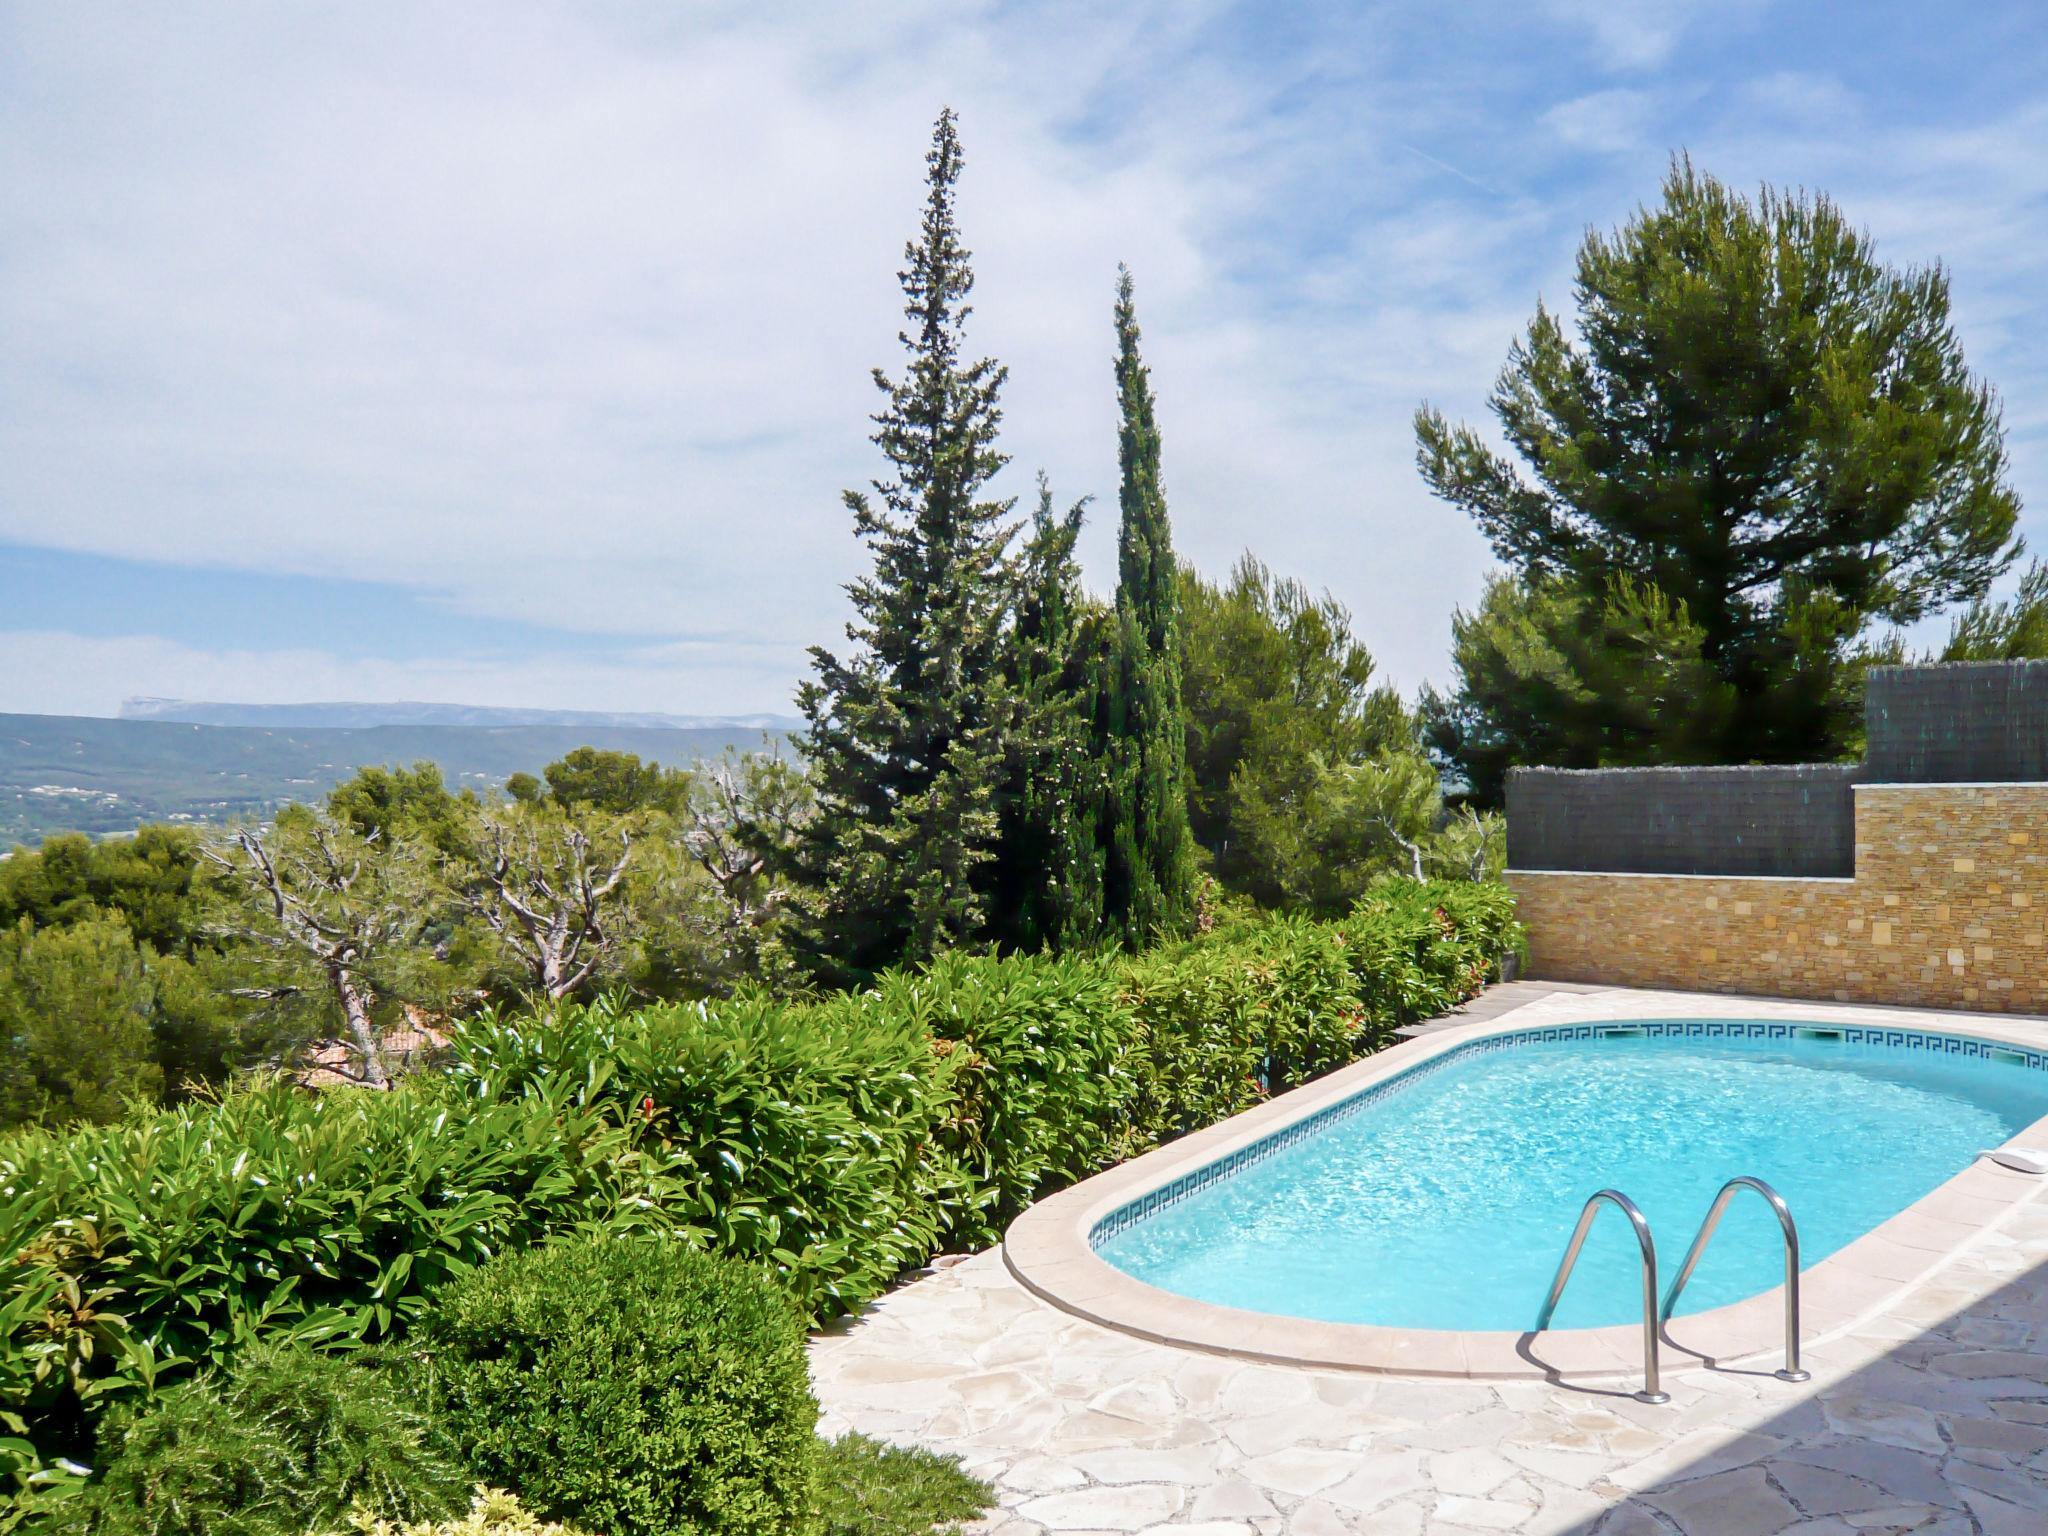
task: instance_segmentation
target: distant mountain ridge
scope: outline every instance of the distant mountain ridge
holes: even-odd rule
[[[451,787],[493,791],[515,772],[535,773],[580,745],[625,752],[680,767],[725,751],[782,750],[787,734],[755,725],[756,716],[711,726],[642,726],[577,723],[487,724],[394,723],[367,727],[222,725],[166,719],[45,716],[0,713],[0,853],[16,843],[35,844],[59,832],[81,832],[96,836],[128,832],[147,822],[217,823],[244,817],[267,817],[289,802],[314,802],[365,765],[404,766],[423,759],[437,763]]]
[[[743,730],[790,732],[804,723],[794,717],[763,713],[734,716],[677,715],[653,712],[615,712],[532,709],[407,701],[260,704],[133,697],[123,700],[115,718],[223,726],[299,729],[364,729],[387,726],[618,728],[661,730]]]

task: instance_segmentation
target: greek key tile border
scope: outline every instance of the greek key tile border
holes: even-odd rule
[[[1663,1036],[1685,1039],[1785,1040],[1802,1036],[1824,1036],[1846,1047],[1925,1050],[1952,1056],[1993,1059],[2048,1072],[2048,1051],[1932,1031],[1794,1020],[1671,1019],[1638,1021],[1614,1020],[1525,1028],[1468,1042],[1386,1079],[1122,1205],[1096,1223],[1087,1235],[1090,1248],[1097,1248],[1149,1216],[1363,1111],[1395,1092],[1405,1090],[1452,1065],[1477,1056],[1533,1045],[1576,1042],[1613,1034]]]

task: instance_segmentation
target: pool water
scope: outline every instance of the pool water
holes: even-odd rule
[[[1637,1202],[1656,1234],[1661,1283],[1667,1287],[1719,1187],[1735,1174],[1757,1175],[1783,1193],[1796,1219],[1808,1267],[1928,1193],[1989,1149],[2048,1114],[2048,1073],[2017,1062],[1968,1058],[1920,1048],[1807,1039],[1702,1039],[1653,1034],[1520,1044],[1455,1060],[1314,1133],[1131,1224],[1098,1245],[1099,1256],[1132,1276],[1180,1295],[1264,1313],[1414,1328],[1521,1330],[1532,1326],[1583,1203],[1596,1188],[1615,1187]],[[1782,1246],[1775,1219],[1753,1192],[1738,1192],[1680,1302],[1679,1315],[1736,1302],[1782,1282]],[[1638,1244],[1620,1212],[1602,1207],[1552,1327],[1604,1326],[1641,1319]]]

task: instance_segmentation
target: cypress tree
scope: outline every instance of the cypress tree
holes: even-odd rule
[[[1180,927],[1192,911],[1195,859],[1187,812],[1186,722],[1182,702],[1177,570],[1160,473],[1161,445],[1148,371],[1141,357],[1131,274],[1120,267],[1115,316],[1118,347],[1116,374],[1120,414],[1120,520],[1115,659],[1107,715],[1113,766],[1105,822],[1105,916],[1133,946]]]
[[[1087,501],[1056,517],[1049,487],[1040,475],[1038,507],[1018,560],[1007,673],[1019,713],[1008,743],[1004,785],[999,800],[999,852],[987,867],[990,880],[988,903],[994,936],[1005,948],[1029,952],[1094,943],[1102,920],[1103,858],[1096,827],[1107,775],[1096,747],[1097,712],[1110,655],[1109,615],[1083,594],[1075,551]]]
[[[859,537],[873,548],[874,571],[846,587],[857,615],[846,631],[856,650],[845,662],[820,646],[811,650],[815,675],[798,690],[808,730],[800,745],[817,785],[818,809],[797,850],[798,873],[811,887],[797,942],[820,971],[847,980],[985,936],[984,865],[992,856],[998,829],[996,794],[1014,708],[1004,672],[1012,501],[985,499],[986,484],[1007,460],[995,447],[1005,370],[991,360],[963,361],[963,332],[974,277],[955,222],[955,192],[963,157],[950,108],[936,121],[927,161],[927,195],[919,233],[906,247],[904,347],[909,361],[899,382],[874,372],[884,400],[873,439],[889,462],[890,476],[844,496]]]

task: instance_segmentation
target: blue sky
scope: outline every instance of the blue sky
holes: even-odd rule
[[[2048,551],[2048,31],[2036,6],[1527,0],[1502,5],[305,5],[0,8],[0,680],[0,709],[108,713],[129,693],[257,700],[396,698],[685,712],[785,710],[808,644],[835,640],[846,615],[838,587],[861,566],[838,493],[872,475],[870,367],[895,364],[896,266],[915,214],[924,137],[941,101],[960,110],[969,158],[962,213],[979,274],[974,341],[1010,365],[1005,442],[1015,494],[1044,466],[1060,495],[1098,498],[1083,554],[1098,589],[1111,581],[1116,473],[1108,314],[1117,261],[1132,263],[1165,432],[1167,488],[1182,552],[1218,573],[1245,547],[1344,600],[1386,671],[1407,687],[1444,674],[1450,610],[1477,597],[1488,555],[1459,512],[1432,502],[1415,477],[1409,418],[1421,399],[1472,420],[1536,297],[1565,302],[1576,241],[1651,197],[1674,149],[1724,178],[1827,190],[1896,263],[1946,262],[1966,354],[2001,394],[2031,542]]]

